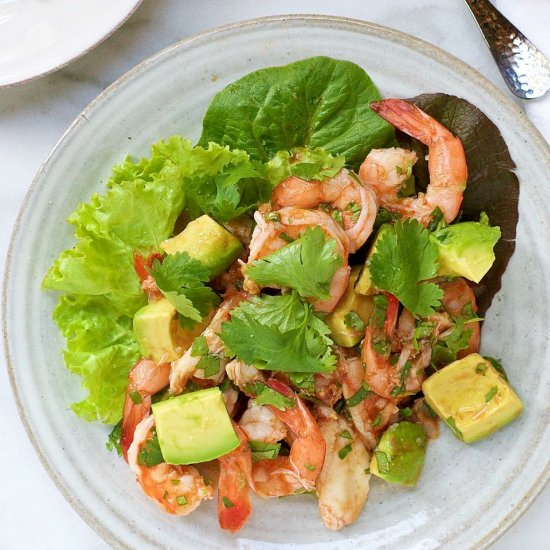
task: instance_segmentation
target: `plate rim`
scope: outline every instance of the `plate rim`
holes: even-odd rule
[[[122,27],[141,5],[144,0],[134,0],[134,3],[130,10],[109,29],[108,32],[103,35],[98,39],[93,42],[83,50],[71,56],[64,61],[50,68],[28,77],[3,83],[0,82],[0,90],[14,87],[26,84],[32,81],[42,78],[64,68],[68,65],[84,56],[94,49],[106,40]],[[58,141],[54,148],[57,147]]]
[[[26,433],[42,465],[63,497],[85,522],[108,544],[117,548],[131,548],[96,517],[92,510],[73,496],[62,477],[48,460],[26,414],[15,378],[15,367],[11,358],[7,315],[8,311],[7,303],[8,287],[11,281],[11,271],[14,251],[21,232],[21,220],[26,213],[34,196],[40,188],[40,180],[70,140],[73,134],[103,102],[121,86],[137,77],[153,63],[161,62],[162,58],[183,47],[187,47],[215,35],[250,27],[259,27],[266,24],[302,21],[309,22],[332,23],[342,29],[362,31],[367,34],[371,32],[392,36],[416,50],[463,74],[470,79],[476,79],[480,86],[491,92],[497,101],[518,118],[531,140],[535,142],[550,166],[550,145],[540,132],[514,100],[469,64],[438,46],[407,33],[379,24],[348,17],[314,14],[280,14],[260,17],[214,27],[205,31],[191,35],[175,42],[148,57],[130,69],[97,95],[76,117],[63,133],[33,178],[22,202],[13,227],[7,252],[2,287],[1,330],[7,371],[17,410]],[[511,511],[481,539],[475,542],[474,548],[485,549],[503,535],[528,509],[550,480],[550,457],[540,475]],[[135,8],[117,28],[127,20],[143,0],[138,0]]]

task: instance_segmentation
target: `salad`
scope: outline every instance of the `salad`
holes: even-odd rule
[[[514,420],[524,409],[498,360],[479,354],[482,322],[514,248],[518,192],[513,162],[497,128],[473,105],[452,95],[427,94],[410,99],[382,98],[365,70],[347,61],[318,57],[254,72],[218,92],[207,109],[198,145],[176,135],[153,145],[150,158],[128,159],[114,168],[105,193],[79,205],[67,221],[75,226],[76,246],[61,253],[44,278],[42,287],[63,292],[52,316],[67,341],[64,357],[67,367],[81,378],[87,397],[71,406],[82,419],[114,425],[106,445],[125,459],[144,493],[168,513],[185,516],[217,494],[219,526],[233,533],[242,528],[252,513],[251,494],[265,499],[307,493],[318,499],[320,515],[328,529],[339,529],[356,521],[366,501],[372,476],[392,484],[415,486],[420,478],[429,441],[439,436],[438,418],[463,443],[474,443]]]

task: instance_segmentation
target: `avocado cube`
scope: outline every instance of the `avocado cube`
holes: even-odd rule
[[[465,442],[473,442],[484,438],[506,425],[520,415],[523,409],[523,404],[512,388],[490,362],[477,353],[472,353],[466,357],[452,363],[429,377],[422,385],[426,401],[430,406],[444,421],[457,437]]]
[[[351,271],[347,290],[335,309],[326,317],[326,323],[331,330],[331,337],[336,344],[345,347],[352,347],[358,343],[364,337],[366,324],[368,323],[374,306],[372,296],[365,296],[357,293],[355,289],[355,282],[359,274],[360,266],[355,266]]]
[[[209,461],[224,455],[235,449],[239,444],[239,440],[234,430],[219,388],[214,387],[207,389],[189,393],[155,403],[152,407],[160,449],[166,462],[170,464],[191,464]]]
[[[175,308],[167,299],[164,298],[148,304],[136,312],[133,321],[133,330],[140,349],[141,355],[158,363],[162,363],[177,360],[192,343],[195,337],[201,334],[208,325],[214,313],[214,310],[190,330],[186,330],[181,327],[177,319],[177,312]]]
[[[424,462],[427,443],[427,437],[423,428],[415,423],[405,421],[392,425],[385,431],[372,455],[370,469],[371,473],[389,482],[409,486],[415,486],[420,476]]]
[[[168,254],[174,254],[178,252],[187,252],[189,256],[202,262],[210,271],[211,280],[224,272],[239,255],[243,249],[241,242],[237,238],[207,215],[203,215],[188,224],[181,233],[161,243],[161,248]]]
[[[430,238],[437,246],[439,258],[439,269],[438,274],[442,276],[461,276],[478,283],[489,270],[495,259],[493,249],[501,235],[500,229],[483,223],[475,222],[464,222],[445,227],[430,234]]]
[[[391,224],[385,224],[381,225],[370,249],[366,260],[355,282],[355,292],[364,295],[370,295],[375,293],[376,289],[373,287],[368,266],[369,260],[376,251],[377,245],[381,237],[393,228]]]

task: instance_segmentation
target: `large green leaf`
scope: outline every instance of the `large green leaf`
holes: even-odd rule
[[[370,102],[381,98],[370,78],[363,69],[353,63],[324,57],[313,57],[284,66],[262,69],[251,73],[228,86],[214,97],[204,118],[202,135],[198,144],[206,146],[210,141],[247,151],[253,159],[267,161],[279,151],[301,146],[321,147],[333,154],[345,156],[350,166],[358,166],[372,148],[385,146],[394,139],[394,129],[369,109]]]

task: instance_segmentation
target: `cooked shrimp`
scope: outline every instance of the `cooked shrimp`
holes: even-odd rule
[[[370,475],[368,471],[370,460],[370,455],[361,441],[354,436],[351,426],[343,419],[337,415],[330,409],[323,407],[317,414],[318,424],[326,443],[326,451],[324,465],[316,484],[316,490],[319,501],[320,514],[325,524],[329,529],[336,530],[352,523],[356,520],[362,509],[368,496]]]
[[[431,357],[431,348],[428,341],[421,342],[418,351],[413,344],[412,339],[415,331],[411,335],[411,340],[403,344],[398,354],[391,355],[392,348],[395,344],[395,337],[394,333],[398,317],[399,302],[393,295],[386,293],[388,304],[383,325],[370,324],[367,328],[363,344],[362,357],[365,364],[365,375],[364,379],[372,390],[377,394],[388,399],[418,392],[425,377],[425,368],[429,365]]]
[[[253,366],[245,364],[244,362],[238,359],[234,359],[228,363],[225,367],[226,372],[228,377],[242,392],[251,397],[247,392],[246,388],[248,384],[258,381],[264,381],[265,375]]]
[[[290,450],[289,465],[304,489],[308,491],[313,489],[323,466],[325,450],[325,442],[315,420],[301,399],[284,383],[272,378],[266,382],[271,388],[294,400],[296,404],[291,408],[281,410],[271,405],[266,405],[281,421],[289,427],[295,437]]]
[[[274,459],[267,459],[261,460],[253,465],[253,478],[256,490],[256,494],[264,498],[280,497],[303,493],[304,491],[303,485],[291,466],[290,460],[289,456],[280,456]]]
[[[397,194],[403,183],[403,179],[395,177],[394,172],[407,174],[403,162],[410,167],[415,159],[411,154],[398,149],[375,150],[371,151],[360,168],[359,176],[363,182],[374,189],[380,205],[403,216],[416,219],[427,226],[434,210],[439,207],[446,222],[451,223],[456,217],[460,209],[468,175],[466,159],[462,142],[440,123],[415,106],[401,99],[387,99],[371,104],[371,108],[383,118],[400,130],[428,146],[429,152],[428,168],[430,176],[430,181],[425,193],[419,193],[417,197],[398,198]]]
[[[221,528],[234,533],[244,525],[252,510],[250,501],[249,488],[254,489],[254,482],[252,478],[252,460],[250,447],[244,431],[237,425],[232,423],[240,442],[239,447],[218,459],[220,464],[220,474],[218,486],[218,515]]]
[[[202,501],[213,498],[213,486],[206,485],[205,481],[197,469],[192,466],[180,466],[163,463],[149,467],[139,464],[139,452],[142,446],[151,435],[151,431],[154,426],[154,417],[150,415],[145,417],[137,426],[133,441],[128,451],[128,462],[145,494],[153,500],[168,513],[183,516],[189,514],[199,506]]]
[[[412,407],[412,414],[410,418],[411,421],[421,425],[430,439],[437,439],[439,436],[439,424],[438,417],[435,412],[432,411],[426,403],[424,397],[416,400]]]
[[[220,361],[221,367],[219,372],[208,378],[215,384],[221,382],[225,373],[224,367],[228,360],[224,357],[225,346],[217,334],[219,331],[223,322],[229,320],[230,316],[230,311],[240,303],[247,296],[243,293],[234,293],[225,299],[220,306],[209,325],[202,334],[206,339],[209,353],[220,357]],[[204,369],[196,369],[201,357],[197,356],[192,356],[192,348],[189,348],[180,359],[171,363],[170,382],[170,394],[177,395],[182,393],[189,379],[193,376],[200,378],[204,378]]]
[[[233,416],[235,412],[235,407],[238,400],[239,394],[233,387],[229,384],[227,388],[222,392],[222,396],[223,400],[229,415]]]
[[[243,414],[239,422],[239,424],[246,434],[249,440],[266,442],[267,443],[275,443],[287,437],[287,430],[284,423],[266,406],[254,404],[253,399],[249,403],[248,408]]]
[[[378,208],[376,196],[370,187],[366,187],[347,170],[343,169],[335,177],[322,181],[316,180],[308,181],[292,176],[283,181],[274,189],[271,202],[276,209],[285,207],[310,208],[317,208],[324,205],[328,209],[332,208],[341,213],[342,224],[350,242],[349,252],[353,253],[365,243],[372,231]]]
[[[478,309],[474,293],[469,284],[462,278],[458,278],[450,281],[443,281],[438,284],[444,293],[442,300],[442,305],[445,311],[454,319],[466,316],[465,307],[470,306],[473,313],[477,313]],[[457,356],[459,359],[464,357],[479,350],[480,342],[480,333],[481,329],[479,320],[472,322],[466,322],[465,328],[472,331],[469,340],[467,348],[458,352]]]
[[[348,265],[349,240],[344,231],[332,217],[325,212],[287,207],[282,209],[275,213],[276,217],[273,221],[266,220],[265,215],[258,211],[254,215],[257,225],[253,233],[248,263],[268,255],[288,244],[283,237],[294,239],[299,238],[308,227],[320,226],[330,238],[336,241],[336,251],[343,260],[343,264],[335,273],[329,289],[330,299],[315,302],[314,307],[317,311],[328,312],[332,311],[346,291],[349,278],[350,269]],[[258,285],[246,277],[246,265],[243,269],[245,276],[244,288],[251,293],[256,294],[260,291]]]
[[[332,407],[342,396],[342,387],[340,383],[338,372],[335,369],[333,372],[321,373],[315,374],[315,397],[328,407]]]
[[[121,435],[121,446],[124,458],[128,460],[128,450],[133,440],[136,427],[150,411],[151,407],[151,396],[158,392],[167,386],[169,382],[170,366],[168,363],[158,365],[153,361],[146,359],[141,359],[132,369],[128,376],[128,381],[123,412]]]
[[[343,395],[346,400],[353,398],[358,392],[363,391],[365,395],[357,404],[348,405],[348,410],[353,424],[366,448],[370,451],[376,446],[381,435],[387,427],[397,420],[398,410],[395,399],[386,399],[367,389],[363,385],[364,381],[365,369],[360,358],[349,351],[341,349],[338,355],[338,371],[341,376]]]

